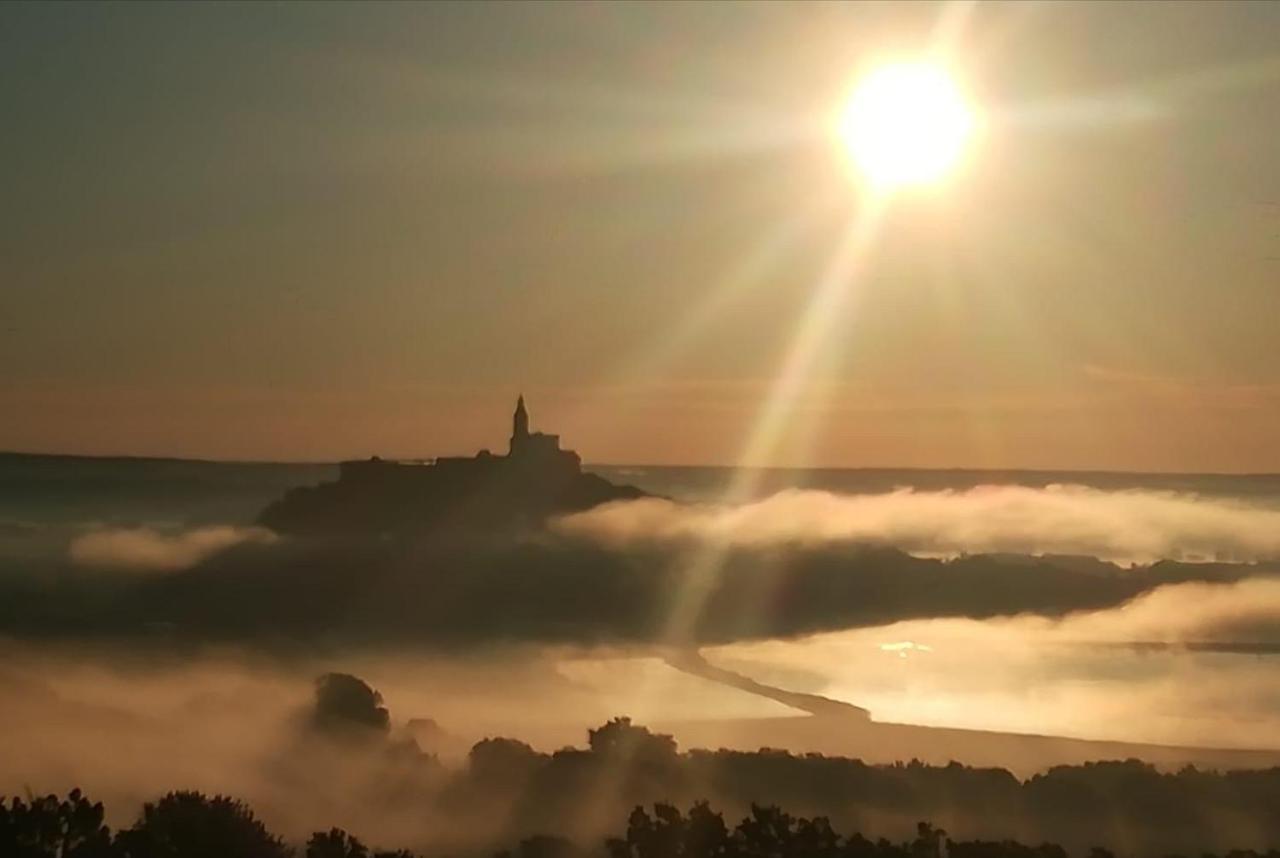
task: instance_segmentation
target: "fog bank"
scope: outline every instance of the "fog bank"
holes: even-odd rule
[[[1256,561],[1280,556],[1280,510],[1240,501],[1173,492],[1142,490],[1107,491],[1076,485],[1056,485],[1041,489],[1006,485],[929,492],[903,489],[884,494],[844,495],[820,491],[788,490],[739,506],[690,505],[654,498],[613,503],[562,518],[557,525],[565,532],[583,535],[614,545],[714,540],[732,545],[751,546],[848,541],[890,546],[914,553],[949,556],[970,553],[1076,554],[1127,562],[1151,562],[1161,559]]]
[[[271,531],[258,527],[239,527],[226,525],[202,527],[171,533],[165,533],[150,527],[93,529],[73,539],[68,549],[69,557],[75,564],[86,567],[145,572],[169,572],[190,568],[222,551],[246,543],[268,544],[277,538]]]

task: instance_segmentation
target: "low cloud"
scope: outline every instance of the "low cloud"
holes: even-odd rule
[[[613,545],[711,540],[745,546],[848,541],[891,546],[917,554],[951,556],[969,553],[1077,554],[1124,562],[1151,562],[1162,559],[1256,561],[1280,557],[1280,509],[1184,493],[1145,490],[1105,491],[1078,485],[1056,485],[1043,488],[995,486],[928,492],[905,489],[877,495],[839,495],[821,491],[788,490],[756,502],[735,506],[685,505],[658,498],[613,503],[560,519],[559,529]]]
[[[145,572],[170,572],[188,569],[229,548],[246,543],[270,543],[276,536],[266,529],[254,527],[210,526],[167,535],[149,527],[92,530],[74,539],[69,546],[69,556],[75,564],[88,567]]]
[[[1280,578],[1254,578],[1223,584],[1192,582],[1160,587],[1113,609],[1080,615],[1050,626],[1059,635],[1083,640],[1191,645],[1211,644],[1225,647],[1232,645],[1261,651],[1280,647]]]
[[[1162,561],[1129,565],[1070,555],[1096,554],[1129,560],[1216,556],[1236,561],[1280,554],[1280,511],[1243,503],[1152,491],[1001,487],[971,490],[852,496],[795,490],[735,508],[647,501],[611,505],[555,521],[550,530],[427,533],[409,543],[374,536],[278,539],[263,529],[220,526],[179,532],[143,528],[79,532],[57,562],[28,575],[0,576],[0,632],[23,637],[137,636],[245,643],[351,641],[424,644],[448,648],[495,642],[594,644],[710,644],[798,636],[919,619],[957,617],[977,619],[1028,614],[1050,618],[1114,607],[1166,585],[1280,578],[1280,563]],[[70,565],[121,572],[114,576],[61,575]],[[1241,615],[1231,628],[1267,627],[1268,619]],[[1272,590],[1257,591],[1264,604],[1277,604]],[[1255,639],[1226,633],[1215,643]],[[672,616],[684,616],[674,633]],[[1154,631],[1145,640],[1166,640]]]

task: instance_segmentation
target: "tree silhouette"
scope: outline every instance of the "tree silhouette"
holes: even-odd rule
[[[613,838],[605,842],[611,858],[678,858],[683,855],[687,825],[680,811],[671,804],[658,803],[653,806],[653,817],[642,807],[635,807],[629,816],[625,839]]]
[[[248,806],[232,798],[219,795],[211,799],[198,792],[170,792],[157,802],[144,805],[141,819],[131,828],[118,834],[116,843],[122,858],[251,858],[289,858],[291,852],[278,837],[271,834]]]
[[[727,858],[731,854],[738,854],[731,847],[728,830],[721,814],[712,810],[706,801],[694,803],[689,812],[686,827],[683,853],[688,858]]]
[[[368,732],[385,734],[389,731],[390,717],[388,710],[382,706],[383,700],[382,695],[356,676],[348,674],[330,673],[317,678],[312,722],[320,729],[331,732],[352,735]]]
[[[333,828],[326,832],[315,832],[307,842],[305,854],[306,858],[368,858],[368,850],[361,841],[339,828]]]
[[[742,844],[743,854],[749,858],[776,858],[789,855],[794,851],[795,839],[794,829],[796,820],[776,806],[764,807],[752,803],[750,815],[739,824],[737,832]]]
[[[653,733],[643,726],[633,725],[630,717],[619,717],[610,720],[599,728],[588,731],[588,743],[592,752],[605,757],[662,761],[674,758],[677,750],[676,741],[669,735]]]
[[[488,738],[474,744],[468,754],[468,772],[473,779],[490,787],[501,789],[522,785],[543,762],[543,758],[528,744],[516,740],[503,738]]]
[[[917,827],[917,838],[911,845],[911,852],[912,858],[944,858],[946,842],[946,832],[926,822],[918,822]]]
[[[223,796],[208,798],[197,792],[174,792],[145,807],[141,818],[129,829],[119,832],[113,841],[104,823],[103,805],[90,802],[76,789],[63,801],[52,795],[24,801],[0,799],[0,858],[290,858],[294,852],[268,831],[245,804]],[[704,802],[694,803],[685,815],[673,803],[653,803],[651,812],[639,805],[630,812],[624,836],[605,841],[609,858],[924,858],[1068,858],[1064,848],[1047,842],[1034,847],[1012,840],[952,841],[944,830],[928,822],[919,822],[913,841],[894,843],[883,838],[873,841],[857,833],[843,839],[824,816],[795,816],[777,807],[754,805],[733,831],[728,829],[721,814]],[[305,858],[416,858],[410,851],[372,850],[341,828],[315,832],[305,845]],[[515,849],[498,852],[494,858],[586,858],[590,853],[568,838],[548,833],[522,838]],[[1280,858],[1280,851],[1230,850],[1221,858]],[[1095,847],[1087,858],[1112,858],[1112,853]],[[1210,852],[1199,858],[1217,858]]]
[[[104,823],[104,809],[102,803],[90,803],[78,789],[73,789],[63,801],[52,795],[32,798],[28,803],[14,797],[7,806],[0,796],[0,854],[9,858],[109,858],[112,854],[112,843],[109,829]]]

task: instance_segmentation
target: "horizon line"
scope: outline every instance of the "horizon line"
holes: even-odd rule
[[[1004,466],[834,465],[761,465],[745,469],[756,471],[840,471],[887,472],[891,471],[1042,474],[1095,474],[1168,477],[1280,478],[1280,471],[1192,471],[1025,466]],[[0,457],[58,458],[149,462],[168,462],[218,465],[305,466],[335,466],[347,461],[361,461],[369,457],[322,459],[249,459],[125,453],[78,453],[0,449]],[[715,463],[690,464],[584,461],[583,467],[744,470],[742,465]],[[440,457],[434,456],[402,457],[384,456],[387,461],[428,461]]]

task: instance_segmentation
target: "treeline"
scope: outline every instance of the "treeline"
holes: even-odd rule
[[[610,835],[633,808],[662,802],[682,808],[707,800],[732,818],[752,813],[755,805],[776,805],[805,818],[827,818],[836,829],[899,839],[911,836],[919,820],[928,820],[960,839],[1058,843],[1073,854],[1099,847],[1134,856],[1219,852],[1237,848],[1269,849],[1280,845],[1280,769],[1220,772],[1188,768],[1170,774],[1135,759],[1056,767],[1022,781],[1004,769],[928,765],[918,761],[876,766],[854,759],[779,751],[679,750],[674,739],[619,717],[587,733],[587,748],[564,748],[548,755],[514,739],[492,738],[473,745],[462,767],[446,767],[395,730],[379,693],[354,676],[332,674],[319,679],[312,722],[316,730],[364,761],[380,759],[373,781],[353,787],[344,771],[307,770],[306,777],[344,783],[367,796],[375,812],[360,817],[359,825],[387,825],[393,808],[410,827],[428,832],[439,852],[488,851],[549,831],[578,843],[597,842]]]
[[[428,751],[445,734],[395,725],[379,694],[354,675],[328,674],[318,680],[314,705],[258,773],[231,784],[210,779],[200,787],[247,796],[300,844],[317,827],[307,855],[368,858],[376,855],[332,824],[434,856],[488,856],[506,848],[519,858],[568,858],[579,843],[595,855],[612,835],[610,858],[782,858],[824,855],[924,858],[919,837],[940,830],[963,856],[1031,855],[1022,844],[1053,843],[1061,851],[1035,853],[1085,855],[1096,847],[1134,858],[1222,853],[1241,848],[1265,853],[1280,846],[1280,770],[1163,772],[1137,760],[1059,766],[1021,781],[1006,770],[913,762],[874,766],[855,759],[778,751],[680,750],[672,738],[619,718],[588,732],[587,746],[542,753],[515,739],[489,738],[474,744],[459,765],[446,765]],[[0,820],[0,858],[57,855],[61,858],[250,858],[283,854],[284,842],[269,833],[243,803],[194,793],[173,793],[146,807],[136,824],[113,834],[105,830],[101,808],[79,795],[10,802]],[[725,832],[714,848],[695,845],[710,831],[722,831],[709,807],[746,824]],[[756,829],[796,845],[758,851]],[[618,826],[637,806],[654,806],[653,816],[633,814],[624,837]],[[835,837],[837,831],[860,832],[877,840]],[[195,852],[201,840],[221,846]],[[918,820],[928,820],[937,828],[917,829]],[[786,807],[794,818],[768,807]],[[673,808],[692,808],[685,817]]]
[[[473,746],[466,767],[450,775],[438,801],[459,814],[480,802],[509,823],[512,832],[527,832],[552,819],[560,829],[590,835],[582,808],[592,808],[599,818],[611,821],[635,806],[665,801],[684,808],[706,798],[732,815],[747,813],[754,804],[778,805],[809,817],[829,820],[840,829],[905,836],[924,818],[964,838],[1007,838],[1029,842],[1053,841],[1076,853],[1099,845],[1127,854],[1155,856],[1178,852],[1204,853],[1239,847],[1266,849],[1280,844],[1280,769],[1219,772],[1187,768],[1171,774],[1135,759],[1056,767],[1023,781],[1003,769],[972,768],[954,762],[941,767],[916,761],[876,766],[854,759],[775,751],[692,750],[680,753],[673,740],[620,718],[589,732],[588,749],[566,749],[547,755],[509,739],[490,739]]]
[[[197,792],[172,792],[145,807],[134,825],[113,833],[106,824],[104,806],[73,790],[66,798],[50,795],[29,800],[0,798],[0,854],[8,858],[299,858],[418,858],[412,851],[370,849],[360,839],[339,828],[316,832],[298,848],[269,831],[246,804],[225,796],[209,797]],[[581,846],[559,835],[539,835],[524,839],[513,849],[497,853],[493,858],[875,858],[1068,858],[1065,848],[1055,844],[1025,845],[1016,841],[953,840],[946,831],[924,822],[917,824],[915,838],[908,841],[870,840],[859,833],[841,836],[826,817],[796,817],[776,807],[753,805],[749,814],[731,830],[721,814],[702,801],[683,813],[671,804],[656,803],[651,813],[639,806],[631,812],[624,833],[594,846]],[[1224,858],[1280,858],[1279,851],[1233,850]],[[1112,852],[1094,847],[1088,858],[1113,858]]]

